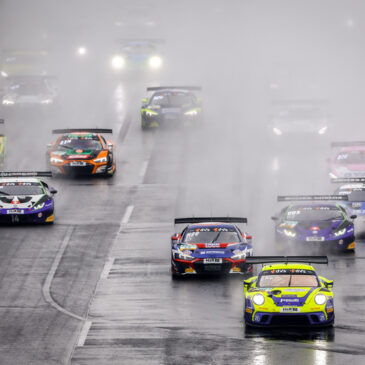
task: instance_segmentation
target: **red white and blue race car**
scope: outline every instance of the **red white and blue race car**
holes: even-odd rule
[[[252,246],[251,244],[252,236],[242,232],[235,223],[239,223],[243,224],[247,223],[247,218],[223,217],[196,217],[192,218],[181,218],[175,219],[175,225],[180,224],[188,224],[181,233],[177,233],[172,236],[171,241],[172,248],[171,253],[171,270],[173,279],[184,275],[199,274],[219,274],[238,273],[243,274],[252,272],[252,265],[246,265],[246,257],[252,255]]]

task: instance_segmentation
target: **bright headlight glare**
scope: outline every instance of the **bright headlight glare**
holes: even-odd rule
[[[260,306],[264,304],[265,300],[265,298],[262,294],[258,293],[259,294],[255,294],[252,299],[255,304]]]
[[[9,76],[8,75],[5,71],[1,71],[1,76],[5,78]]]
[[[336,237],[344,235],[346,232],[346,228],[344,228],[335,232],[334,233],[334,234]]]
[[[80,46],[77,50],[77,55],[82,56],[88,55],[87,54],[87,48],[83,46]]]
[[[39,204],[38,204],[33,207],[34,210],[38,210],[43,208],[45,204],[44,202]]]
[[[156,69],[161,67],[162,63],[162,58],[158,56],[153,56],[149,59],[149,63],[150,67]]]
[[[49,104],[53,103],[53,100],[51,99],[44,99],[46,100],[42,100],[41,103],[44,104]]]
[[[318,133],[321,135],[326,133],[328,127],[326,126],[323,127],[318,130]]]
[[[314,299],[316,304],[319,305],[323,305],[326,301],[326,296],[323,294],[320,293],[316,295]]]
[[[100,158],[94,159],[94,162],[97,163],[102,163],[107,162],[107,157],[102,157]]]
[[[284,229],[283,231],[286,236],[290,237],[294,237],[296,236],[296,232],[295,232],[291,230]]]
[[[197,110],[190,110],[192,111],[188,111],[183,114],[190,116],[194,116],[197,115],[198,111],[197,113]]]
[[[175,257],[177,254],[178,258],[179,259],[187,261],[191,261],[194,260],[194,257],[189,255],[186,255],[180,252],[181,253],[177,253],[176,252]]]
[[[2,101],[3,106],[4,105],[13,105],[15,102],[11,100],[5,99]]]
[[[282,135],[282,132],[279,128],[275,127],[274,126],[273,131],[276,135]]]
[[[148,110],[147,109],[146,114],[148,117],[154,116],[159,114],[158,113],[154,111]]]
[[[58,158],[52,157],[50,159],[51,163],[62,163],[63,161],[63,160]]]
[[[113,69],[118,70],[122,69],[125,65],[125,61],[123,57],[118,55],[117,55],[113,57],[111,61],[111,65]]]

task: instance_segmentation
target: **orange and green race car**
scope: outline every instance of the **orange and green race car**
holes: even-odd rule
[[[102,134],[112,133],[112,129],[57,129],[52,131],[52,133],[62,135],[53,143],[48,145],[47,157],[47,162],[50,166],[51,170],[54,175],[85,176],[99,175],[100,176],[113,176],[116,170],[115,149],[114,143],[105,139]]]

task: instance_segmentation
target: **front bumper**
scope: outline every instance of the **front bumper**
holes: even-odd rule
[[[142,128],[148,128],[171,127],[175,127],[182,126],[187,127],[196,125],[200,123],[200,116],[188,116],[177,114],[179,115],[170,115],[164,114],[166,115],[158,115],[151,117],[146,117],[142,115]]]
[[[21,214],[14,214],[0,213],[0,224],[27,224],[48,223],[52,223],[54,220],[54,208],[45,210],[33,212],[25,212]]]
[[[108,174],[112,175],[114,173],[115,167],[114,165],[110,166],[106,163],[102,163],[98,164],[92,161],[81,161],[85,164],[81,166],[73,166],[69,163],[57,164],[51,164],[51,169],[52,173],[56,175],[79,176],[104,175]]]

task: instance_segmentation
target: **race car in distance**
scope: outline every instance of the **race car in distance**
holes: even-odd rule
[[[347,201],[347,196],[343,195],[315,195],[313,196],[279,196],[278,201],[283,202],[296,201],[296,204],[291,204],[283,208],[280,213],[272,218],[275,222],[276,241],[278,246],[284,246],[285,249],[290,248],[299,251],[315,249],[336,249],[340,251],[355,251],[355,246],[354,219],[358,216],[354,215],[349,216],[346,210],[341,204],[335,203],[335,201]]]
[[[270,128],[273,134],[277,136],[292,136],[295,134],[302,134],[325,135],[329,127],[328,117],[324,101],[318,100],[307,100],[277,100],[273,102],[271,119],[269,125]]]
[[[185,275],[200,274],[219,274],[238,273],[243,274],[252,272],[252,266],[246,264],[246,257],[252,255],[252,247],[251,243],[252,237],[241,231],[234,223],[247,223],[247,218],[222,217],[196,218],[179,218],[175,219],[175,225],[180,224],[188,224],[180,234],[177,233],[172,236],[171,267],[172,277],[177,278]]]
[[[6,150],[6,138],[4,134],[5,133],[0,133],[0,165],[4,164],[5,160]],[[4,125],[4,119],[0,119],[0,124],[1,126]]]
[[[52,172],[0,172],[0,223],[10,224],[11,223],[47,223],[52,224],[54,221],[54,195],[58,192],[54,188],[47,186],[49,185],[37,177],[52,177]]]
[[[202,112],[201,101],[190,91],[200,91],[201,87],[147,87],[147,92],[154,92],[150,99],[142,99],[141,118],[142,130],[163,126],[167,127],[168,126],[195,126],[202,123]]]
[[[6,79],[6,83],[5,92],[2,98],[2,106],[10,108],[32,106],[49,106],[54,104],[57,98],[56,83],[55,78],[42,76],[20,76]]]
[[[363,220],[365,217],[365,178],[339,178],[337,179],[332,179],[331,182],[334,183],[340,183],[341,185],[335,190],[334,194],[343,195],[347,196],[348,200],[343,202],[350,214],[357,215],[358,219],[360,216]]]
[[[113,176],[116,170],[115,149],[114,143],[105,139],[102,135],[104,133],[112,133],[112,129],[91,129],[86,128],[82,129],[59,129],[53,130],[53,134],[62,134],[54,143],[48,145],[47,158],[47,162],[50,164],[51,170],[55,175],[84,176],[98,175],[105,176]]]
[[[247,264],[266,264],[258,275],[244,281],[244,295],[245,299],[244,318],[246,326],[267,327],[275,326],[280,327],[290,326],[303,327],[332,326],[335,318],[334,309],[334,299],[332,289],[334,282],[318,275],[310,264],[328,264],[327,256],[251,256],[246,259]]]
[[[352,142],[333,142],[331,145],[332,148],[340,148],[339,150],[333,158],[329,160],[329,174],[331,178],[344,178],[361,177],[365,177],[365,141],[357,141]]]

